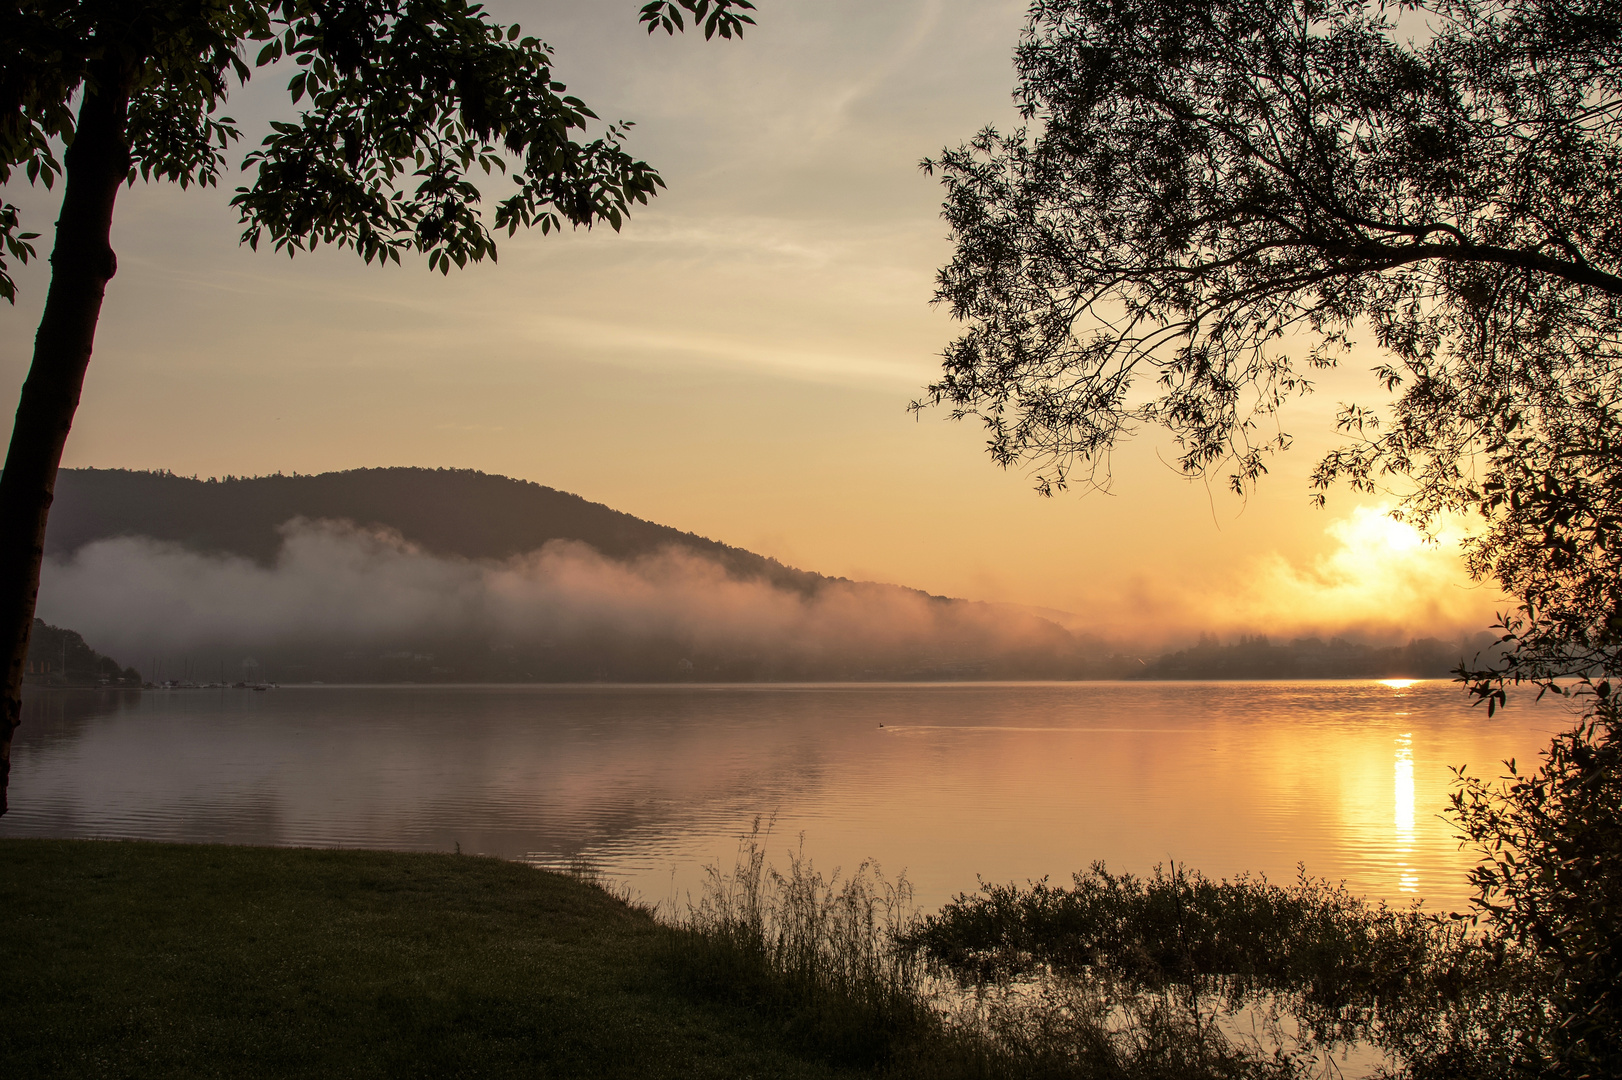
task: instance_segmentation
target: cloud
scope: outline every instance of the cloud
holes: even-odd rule
[[[1277,551],[1260,552],[1220,581],[1135,577],[1101,600],[1086,621],[1104,634],[1151,649],[1183,644],[1203,632],[1229,637],[1241,634],[1266,634],[1275,638],[1348,636],[1371,643],[1401,643],[1420,635],[1454,640],[1486,630],[1503,601],[1496,589],[1469,581],[1460,558],[1461,523],[1451,523],[1430,540],[1390,516],[1390,504],[1360,507],[1326,525],[1327,550],[1307,561],[1292,560]],[[1063,620],[1074,631],[1082,624]]]
[[[1270,620],[1321,629],[1332,625],[1373,630],[1404,626],[1483,630],[1499,596],[1494,589],[1468,582],[1458,553],[1462,532],[1455,523],[1428,541],[1415,528],[1391,518],[1389,504],[1358,508],[1324,529],[1335,545],[1307,566],[1293,565],[1275,554],[1258,566],[1255,585],[1247,591],[1247,602],[1236,611],[1252,623]]]

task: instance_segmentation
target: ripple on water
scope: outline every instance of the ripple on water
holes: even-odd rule
[[[873,856],[891,873],[905,868],[926,907],[985,880],[1063,879],[1097,859],[1137,873],[1173,860],[1221,877],[1247,870],[1293,879],[1297,865],[1377,898],[1462,907],[1469,861],[1442,818],[1453,765],[1466,762],[1487,773],[1504,757],[1530,758],[1568,718],[1557,702],[1511,708],[1492,721],[1467,706],[1455,683],[1287,682],[614,687],[339,687],[130,695],[78,705],[55,701],[48,718],[18,730],[9,814],[0,820],[0,835],[138,837],[163,840],[483,852],[558,867],[583,859],[655,900],[698,887],[705,862],[727,863],[757,816],[770,822],[769,853],[779,862],[800,840],[820,867],[849,866]]]

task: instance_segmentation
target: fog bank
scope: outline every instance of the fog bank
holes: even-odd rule
[[[748,658],[789,664],[795,671],[857,675],[900,665],[945,665],[1036,656],[1050,663],[1076,653],[1074,638],[1056,625],[1021,612],[935,597],[898,587],[830,580],[804,594],[757,579],[739,580],[715,562],[676,547],[624,563],[606,558],[582,543],[558,540],[511,560],[485,561],[431,555],[389,532],[360,529],[346,523],[297,520],[284,525],[281,552],[270,567],[232,556],[207,555],[137,536],[97,542],[46,564],[39,613],[49,622],[75,628],[102,650],[143,668],[150,658],[207,655],[211,666],[239,654],[287,651],[352,654],[383,649],[530,650],[607,649],[673,664]]]
[[[1201,585],[1166,576],[1108,583],[1093,611],[1064,612],[948,600],[901,587],[823,578],[804,588],[736,576],[714,560],[677,546],[628,561],[609,559],[583,543],[560,540],[507,560],[479,560],[430,554],[392,532],[297,518],[282,527],[280,552],[270,565],[137,537],[98,541],[45,564],[39,613],[46,621],[78,630],[94,647],[147,674],[234,679],[246,659],[276,665],[269,673],[285,679],[735,679],[971,677],[1064,678],[1130,675],[1146,659],[1214,634],[1225,640],[1263,633],[1276,642],[1342,636],[1381,646],[1427,637],[1458,643],[1490,626],[1497,594],[1462,581],[1454,533],[1427,544],[1376,506],[1329,523],[1330,551],[1305,566],[1262,551],[1231,580]]]

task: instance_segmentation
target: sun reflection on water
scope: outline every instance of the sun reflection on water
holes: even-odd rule
[[[1393,819],[1399,890],[1405,893],[1417,892],[1419,884],[1418,874],[1408,861],[1415,842],[1415,786],[1411,731],[1396,736],[1393,795]]]

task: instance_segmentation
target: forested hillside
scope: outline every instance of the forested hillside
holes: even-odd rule
[[[80,634],[70,629],[52,626],[37,618],[33,625],[27,657],[25,680],[29,685],[87,687],[108,685],[117,686],[141,686],[142,676],[136,669],[123,667],[112,657],[105,656],[90,647]]]
[[[652,554],[665,547],[680,546],[718,562],[740,577],[756,577],[804,591],[827,579],[709,539],[646,521],[574,495],[530,482],[469,470],[378,467],[320,474],[197,479],[164,472],[68,468],[60,471],[47,539],[46,555],[67,556],[92,541],[122,536],[144,536],[174,542],[199,552],[236,554],[269,564],[281,546],[279,527],[293,518],[344,520],[397,530],[406,540],[434,554],[499,559],[534,550],[555,539],[579,540],[614,560]]]
[[[221,678],[345,681],[799,680],[803,679],[1074,677],[1100,673],[1075,635],[1047,619],[1016,610],[937,596],[896,585],[855,582],[790,568],[760,555],[661,525],[537,484],[472,471],[388,468],[299,476],[199,479],[158,472],[62,470],[49,532],[42,609],[163,670],[219,672]],[[405,541],[354,534],[352,527],[387,530]]]
[[[1403,646],[1374,646],[1337,637],[1327,641],[1313,637],[1275,643],[1264,636],[1244,636],[1226,645],[1209,635],[1192,648],[1165,654],[1144,666],[1140,677],[1154,679],[1447,678],[1462,664],[1491,647],[1497,640],[1489,633],[1469,642],[1446,642],[1431,638],[1416,639]]]

